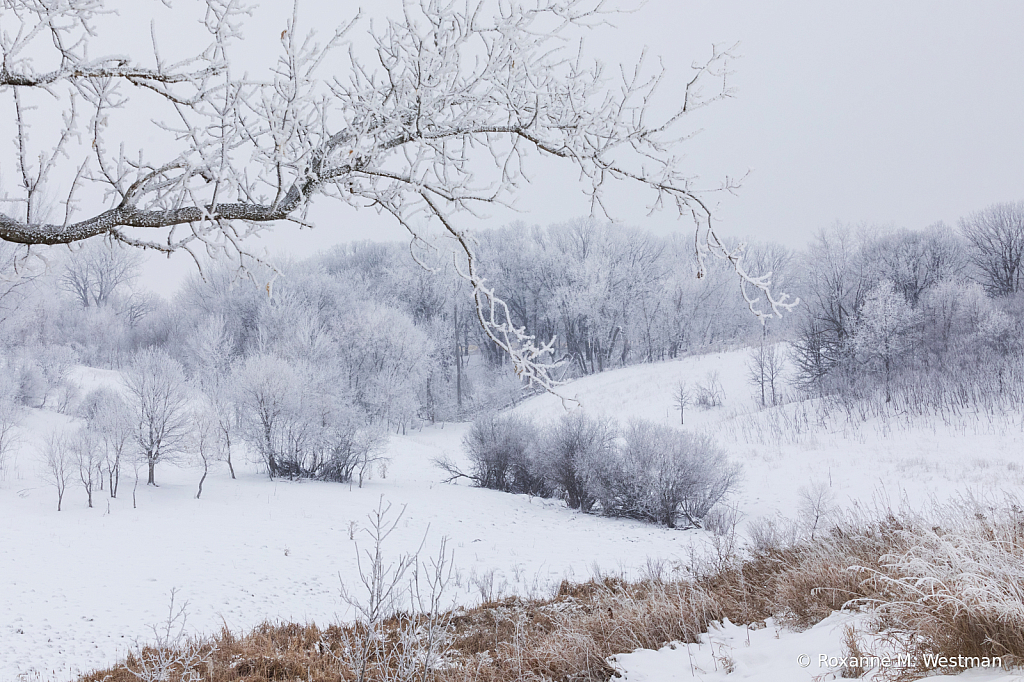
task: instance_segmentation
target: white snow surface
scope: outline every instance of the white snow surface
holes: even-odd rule
[[[390,464],[360,488],[333,483],[270,481],[236,453],[237,481],[221,465],[210,473],[200,500],[195,499],[198,469],[157,466],[157,488],[140,483],[132,506],[134,475],[129,465],[116,500],[98,492],[89,510],[82,489],[69,486],[62,513],[56,512],[56,494],[41,477],[42,449],[47,433],[73,423],[68,417],[43,410],[26,410],[21,446],[0,490],[0,680],[61,680],[114,663],[166,617],[171,588],[188,603],[189,629],[213,634],[223,625],[240,632],[265,620],[333,622],[350,616],[339,585],[357,586],[356,546],[367,547],[367,516],[382,500],[405,512],[385,551],[393,557],[422,548],[429,555],[446,536],[458,570],[458,586],[451,598],[460,603],[475,603],[487,592],[547,596],[562,578],[587,579],[597,570],[637,575],[651,559],[684,563],[705,534],[571,512],[558,502],[444,483],[432,460],[443,455],[459,458],[467,424],[436,425],[390,437]],[[721,408],[686,410],[686,427],[710,429],[744,469],[744,485],[730,501],[745,520],[772,514],[795,516],[800,487],[814,481],[830,482],[841,505],[905,499],[914,504],[970,491],[987,494],[1021,490],[1024,472],[1018,462],[1024,438],[1021,417],[993,421],[966,417],[948,424],[933,420],[894,425],[871,419],[769,438],[767,446],[750,437],[751,425],[769,423],[756,407],[746,375],[747,351],[736,351],[605,372],[567,384],[562,393],[579,399],[584,410],[626,422],[635,416],[678,425],[671,392],[682,378],[692,384],[717,370],[726,398]],[[797,667],[795,655],[840,652],[843,613],[799,634],[771,626],[755,632],[726,623],[708,637],[731,648],[735,665],[730,679],[807,680],[829,671]],[[615,660],[629,681],[725,678],[705,644],[621,654]],[[565,414],[559,397],[542,394],[514,408],[544,421]],[[80,367],[75,376],[84,389],[119,381],[116,373]],[[974,670],[959,678],[989,682],[1020,678],[1001,671]]]
[[[770,619],[759,629],[726,623],[716,625],[695,644],[672,643],[657,651],[644,650],[613,656],[612,663],[621,676],[621,682],[718,682],[817,682],[842,679],[843,668],[855,663],[844,658],[841,644],[845,626],[857,623],[863,616],[837,612],[806,631],[794,632],[776,624]],[[958,680],[962,682],[1020,682],[1024,676],[998,667],[979,668],[956,675],[933,675],[928,680]],[[867,660],[867,674],[859,679],[880,682],[894,671],[884,667],[898,664],[892,658],[885,660],[881,654],[876,654],[877,661]]]

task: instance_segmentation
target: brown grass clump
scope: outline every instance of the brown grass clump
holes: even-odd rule
[[[909,678],[928,672],[922,655],[1000,657],[1006,662],[1024,660],[1024,512],[1014,504],[993,508],[969,500],[935,509],[928,519],[907,511],[849,515],[813,540],[763,541],[750,548],[746,560],[716,558],[712,570],[701,570],[687,578],[630,581],[607,577],[580,583],[563,582],[551,599],[508,598],[431,619],[423,615],[397,614],[375,632],[385,641],[366,668],[365,681],[417,680],[421,682],[606,681],[615,673],[607,661],[610,656],[640,648],[656,649],[671,641],[695,642],[711,623],[727,618],[736,623],[755,623],[773,617],[794,627],[809,627],[842,607],[869,608],[874,615],[872,636],[888,644],[895,653],[910,654],[918,664],[896,674]],[[348,666],[352,644],[369,632],[362,625],[320,627],[292,624],[263,624],[241,637],[225,629],[217,636],[200,644],[202,664],[191,669],[191,678],[206,682],[291,680],[334,682],[358,680],[357,671]],[[424,652],[422,639],[430,624],[443,623],[443,633],[433,641],[441,661],[428,670],[407,666]],[[135,682],[140,678],[129,671],[138,662],[131,658],[122,665],[81,678],[79,682]],[[846,632],[845,643],[850,654],[860,651],[857,632]],[[172,670],[169,682],[184,680],[180,667]]]
[[[630,583],[615,578],[579,584],[564,582],[555,597],[545,600],[528,600],[512,597],[451,615],[445,666],[433,671],[428,679],[490,682],[543,679],[585,681],[608,680],[614,671],[607,663],[608,656],[642,647],[658,647],[669,641],[695,642],[711,621],[721,617],[700,586],[686,582],[648,582]],[[332,682],[357,679],[355,673],[340,662],[342,646],[358,629],[333,626],[324,630],[311,625],[264,623],[245,635],[235,636],[226,629],[202,647],[208,663],[193,672],[207,682],[293,680]],[[80,678],[80,682],[138,682],[128,668],[136,664],[131,658],[124,664]],[[370,680],[392,679],[395,671],[373,668]],[[175,669],[170,682],[178,682],[183,672]],[[399,633],[397,620],[392,632]]]

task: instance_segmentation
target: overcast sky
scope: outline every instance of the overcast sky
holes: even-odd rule
[[[683,163],[708,184],[751,171],[737,195],[716,198],[716,213],[721,234],[779,240],[798,248],[817,229],[837,221],[875,223],[920,228],[942,220],[953,225],[959,217],[994,202],[1024,200],[1024,39],[1024,2],[920,2],[800,2],[649,0],[640,10],[614,18],[615,27],[595,30],[587,39],[588,51],[611,63],[634,61],[646,45],[650,58],[661,57],[668,71],[663,95],[669,97],[688,79],[690,62],[708,57],[712,44],[738,44],[742,58],[733,63],[735,96],[702,112],[701,131]],[[282,225],[262,240],[269,249],[303,255],[355,238],[400,239],[401,230],[368,211],[356,212],[321,200],[313,233]],[[588,205],[573,183],[571,167],[562,174],[544,172],[519,198],[520,219],[545,225],[588,213]],[[326,29],[353,16],[358,2],[303,0],[300,10],[307,23]],[[266,47],[268,35],[280,33],[287,2],[263,2],[246,31],[246,41]],[[643,204],[619,201],[616,218],[661,232],[693,226],[667,214],[647,219]],[[182,262],[153,262],[146,282],[161,293],[172,291],[189,267]],[[377,2],[367,14],[378,17],[401,7],[398,0]],[[515,218],[510,214],[494,214],[489,222],[497,225]]]

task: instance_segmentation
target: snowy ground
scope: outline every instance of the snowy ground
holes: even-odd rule
[[[757,629],[725,623],[705,634],[699,644],[671,644],[658,651],[644,650],[614,656],[613,664],[622,675],[621,682],[690,682],[697,679],[703,682],[746,680],[752,682],[818,682],[841,679],[844,669],[857,663],[844,657],[841,644],[845,627],[857,622],[863,616],[835,613],[830,617],[804,632],[795,632],[776,625],[769,619],[763,628]],[[928,680],[957,680],[961,682],[1020,682],[1024,675],[999,668],[977,668],[958,675],[931,675]],[[871,668],[862,679],[881,682],[898,662],[873,651],[875,660],[868,659],[866,667]]]
[[[387,550],[393,555],[423,547],[429,554],[446,535],[454,552],[460,588],[451,596],[465,603],[506,591],[542,595],[564,577],[586,579],[596,569],[637,573],[651,560],[685,561],[702,534],[573,513],[554,502],[446,484],[430,460],[443,454],[458,456],[465,425],[434,426],[391,439],[391,463],[361,490],[338,484],[271,482],[244,465],[237,481],[218,468],[206,482],[202,499],[194,500],[197,471],[163,466],[157,469],[158,489],[140,486],[132,508],[133,475],[129,469],[117,501],[98,493],[94,510],[86,508],[84,491],[69,488],[63,513],[56,513],[56,494],[39,478],[39,451],[48,431],[70,422],[65,416],[32,410],[23,428],[23,445],[0,490],[0,670],[0,680],[61,680],[117,660],[132,642],[165,617],[171,588],[189,602],[189,627],[209,634],[225,624],[238,631],[268,619],[312,620],[322,624],[348,615],[338,585],[357,581],[356,546],[379,499],[406,510]],[[583,409],[625,421],[635,416],[678,424],[671,393],[681,378],[693,383],[717,370],[726,396],[724,406],[706,411],[686,410],[687,427],[712,429],[744,469],[744,487],[731,502],[745,520],[768,514],[795,515],[801,486],[813,480],[831,484],[839,505],[905,498],[914,503],[967,490],[990,494],[1002,489],[1021,490],[1024,474],[1018,453],[1024,451],[1021,418],[994,423],[970,418],[948,425],[932,422],[900,427],[871,422],[757,440],[749,425],[760,423],[745,376],[746,352],[739,351],[603,373],[569,384],[564,392],[580,399]],[[710,636],[734,651],[734,679],[809,679],[829,671],[797,667],[795,652],[839,654],[841,631],[831,619],[803,634],[767,629],[749,632],[729,625]],[[617,659],[628,680],[719,679],[709,647],[624,654]],[[540,395],[516,408],[540,419],[555,419],[564,412],[557,397]],[[84,388],[117,380],[113,373],[82,369],[77,375]],[[1002,673],[974,671],[961,680],[1010,680]]]

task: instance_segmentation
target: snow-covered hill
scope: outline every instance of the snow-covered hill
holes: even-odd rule
[[[506,592],[545,594],[564,577],[586,579],[596,570],[639,574],[651,561],[684,562],[705,534],[573,513],[556,502],[443,483],[433,458],[459,455],[465,424],[436,425],[390,439],[390,463],[361,489],[331,483],[271,481],[243,462],[237,481],[218,468],[205,483],[202,499],[195,500],[197,470],[158,467],[159,489],[139,484],[133,508],[134,475],[129,469],[117,500],[98,494],[95,509],[86,508],[84,492],[69,488],[62,513],[56,512],[56,495],[40,476],[42,446],[48,431],[70,423],[63,415],[33,409],[23,423],[21,448],[0,492],[0,680],[66,679],[79,672],[110,664],[165,617],[171,589],[188,602],[189,626],[200,632],[247,628],[267,619],[310,620],[323,623],[347,617],[339,582],[357,582],[356,545],[366,543],[367,516],[382,499],[404,514],[386,549],[394,556],[423,547],[429,554],[445,536],[454,550],[460,588],[451,597],[463,603]],[[762,515],[797,515],[801,488],[815,482],[828,486],[837,505],[870,504],[877,498],[906,498],[913,503],[970,489],[983,493],[1022,488],[1024,439],[1020,417],[995,422],[968,418],[948,424],[935,421],[896,426],[880,420],[786,430],[776,413],[758,411],[746,374],[747,351],[737,351],[606,372],[567,384],[562,393],[579,400],[584,410],[623,421],[637,416],[675,425],[680,420],[671,395],[682,379],[692,386],[717,372],[724,394],[723,405],[708,410],[686,409],[686,428],[708,429],[744,468],[744,484],[732,503],[744,522]],[[799,668],[787,658],[792,647],[839,649],[841,633],[825,624],[804,634],[781,632],[778,641],[758,632],[750,638],[751,653],[737,652],[739,679],[808,679],[825,671]],[[628,680],[717,679],[710,660],[692,649],[619,656]],[[544,395],[525,401],[515,410],[540,420],[556,419],[565,412],[559,397]],[[117,381],[116,374],[80,369],[76,378],[89,386]],[[728,637],[734,650],[742,646],[728,625],[710,637]],[[996,680],[992,673],[975,672],[970,679]],[[805,406],[792,404],[780,409],[794,415]]]

